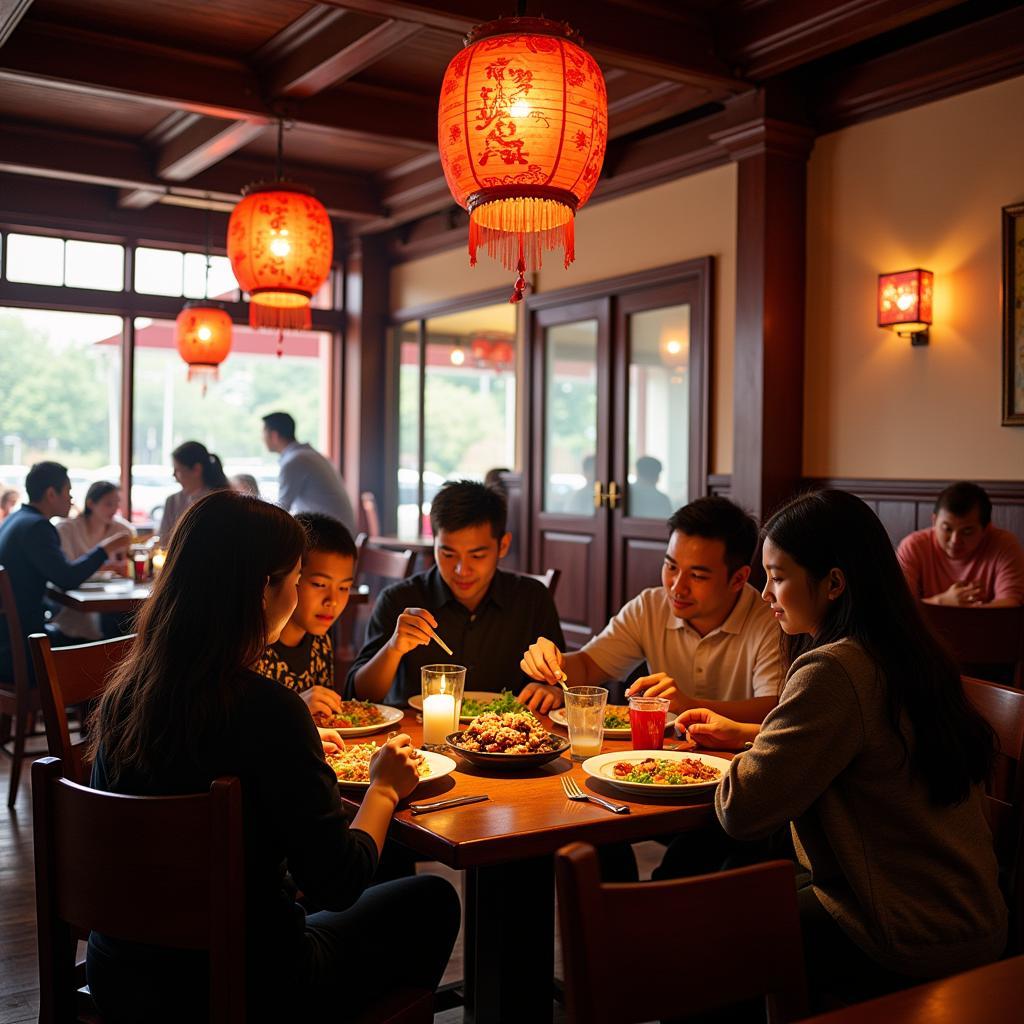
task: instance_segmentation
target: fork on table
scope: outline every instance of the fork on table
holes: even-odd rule
[[[616,814],[630,814],[630,809],[627,805],[616,804],[599,797],[583,792],[577,783],[571,776],[563,775],[561,779],[562,786],[566,796],[569,800],[580,801],[589,801],[599,805]]]

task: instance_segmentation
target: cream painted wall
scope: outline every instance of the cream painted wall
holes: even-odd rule
[[[550,256],[539,274],[538,292],[546,292],[708,255],[715,256],[714,331],[713,347],[711,473],[729,473],[732,465],[733,362],[736,234],[736,167],[731,164],[583,209],[576,222],[576,262],[564,271],[556,253]],[[391,275],[392,311],[512,284],[513,276],[482,254],[476,267],[470,269],[465,247],[396,266]]]
[[[1001,207],[1024,199],[1024,81],[1021,77],[818,138],[809,164],[804,448],[803,463],[806,475],[835,477],[1021,479],[1024,475],[1024,427],[1001,427]],[[934,320],[929,347],[912,348],[909,341],[875,326],[876,275],[919,266],[935,272]]]

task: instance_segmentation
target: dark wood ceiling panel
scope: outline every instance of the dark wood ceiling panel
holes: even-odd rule
[[[44,20],[101,31],[110,31],[154,43],[228,56],[241,57],[256,51],[270,38],[315,5],[307,0],[144,0],[56,0],[36,0],[25,22]]]
[[[417,155],[417,150],[388,144],[383,140],[378,143],[363,141],[356,142],[333,133],[296,125],[284,135],[284,159],[286,175],[291,162],[330,166],[352,171],[377,172],[405,161]],[[272,160],[276,153],[276,128],[269,128],[239,151],[243,154],[251,154]]]
[[[407,91],[439,95],[445,70],[452,57],[462,48],[463,42],[459,34],[428,28],[420,28],[415,35],[405,41],[399,49],[389,54],[364,71],[353,80],[375,85],[401,89]]]
[[[112,97],[96,97],[92,102],[83,103],[80,96],[63,89],[51,88],[37,82],[3,82],[0,88],[0,118],[21,120],[77,128],[88,131],[140,139],[156,126],[166,115],[166,110],[158,105]]]

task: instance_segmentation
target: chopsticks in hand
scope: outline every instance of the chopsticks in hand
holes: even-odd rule
[[[435,631],[425,624],[424,627],[430,634],[433,640],[445,651],[448,656],[453,657],[453,650],[441,639]]]

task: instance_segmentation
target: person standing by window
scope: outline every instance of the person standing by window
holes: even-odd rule
[[[337,519],[352,533],[356,533],[356,521],[352,502],[340,473],[326,458],[309,445],[296,441],[294,417],[284,412],[274,412],[263,417],[263,438],[268,451],[280,453],[278,505],[290,512],[319,512]]]

